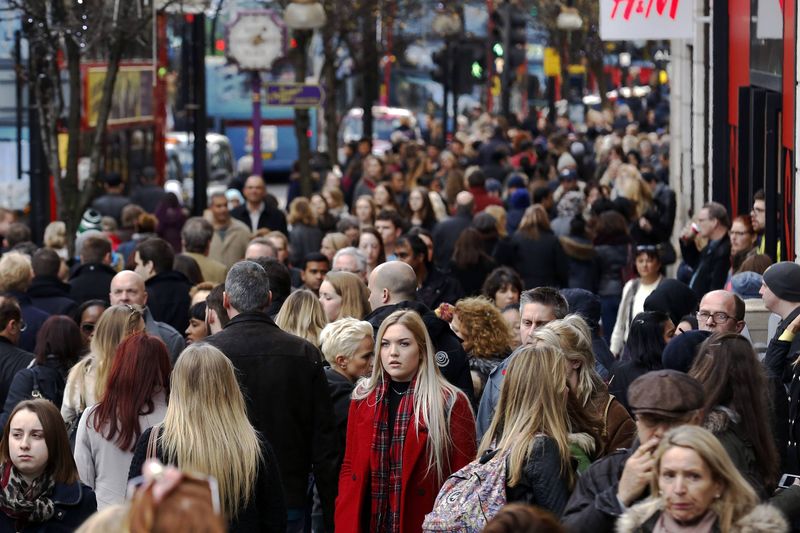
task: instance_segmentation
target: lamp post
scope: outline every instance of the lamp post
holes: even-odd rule
[[[573,31],[580,30],[583,26],[583,21],[577,9],[572,7],[573,1],[568,0],[567,6],[562,6],[561,10],[556,20],[556,25],[558,29],[566,32],[566,38],[564,56],[567,72],[569,72],[570,61],[571,37]],[[569,77],[564,82],[562,86],[562,96],[565,92],[568,100],[569,98],[569,84],[570,80]]]
[[[313,30],[324,26],[327,20],[324,8],[321,3],[314,0],[294,0],[287,5],[284,14],[284,22],[292,31],[297,43],[297,47],[294,51],[295,57],[293,62],[295,70],[295,81],[302,84],[305,80],[307,65],[307,57],[306,48],[313,34]],[[310,161],[311,157],[310,143],[307,133],[310,123],[310,116],[308,110],[296,108],[294,112],[295,116],[295,134],[298,145],[298,167],[300,175],[300,194],[309,198],[312,192]]]
[[[457,89],[455,85],[455,80],[453,64],[452,45],[452,38],[456,35],[461,32],[461,18],[457,12],[447,9],[440,3],[432,24],[433,31],[444,38],[445,46],[446,66],[443,73],[443,103],[442,107],[443,135],[445,141],[448,136],[449,126],[448,103],[448,91],[452,92],[453,106],[453,118],[455,122],[457,111]]]

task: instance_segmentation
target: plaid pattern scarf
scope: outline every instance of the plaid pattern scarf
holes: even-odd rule
[[[395,394],[390,388],[390,378],[386,375],[376,388],[376,399],[381,399],[377,402],[373,430],[373,437],[370,451],[372,468],[371,477],[371,506],[370,531],[377,532],[400,533],[400,511],[402,476],[402,463],[403,445],[408,427],[413,415],[415,377],[409,385],[407,392],[403,394],[397,411],[392,434],[389,434],[389,394]]]

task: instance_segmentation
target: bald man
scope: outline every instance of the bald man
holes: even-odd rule
[[[463,231],[471,225],[474,206],[474,197],[469,191],[460,191],[456,197],[456,211],[454,215],[439,222],[434,226],[432,233],[435,265],[440,268],[446,268],[452,256],[456,241]]]
[[[744,318],[745,314],[745,306],[744,301],[733,293],[725,290],[714,290],[705,294],[700,302],[697,314],[698,329],[715,333],[741,333],[745,326]]]
[[[147,294],[144,279],[134,271],[125,270],[118,273],[112,279],[110,286],[109,300],[112,305],[137,305],[144,308],[144,317],[147,333],[161,338],[166,345],[173,365],[185,346],[185,341],[181,334],[171,326],[163,322],[156,321],[146,306],[147,302]]]
[[[402,261],[389,261],[378,266],[370,273],[368,285],[370,292],[369,300],[373,311],[364,319],[372,324],[376,332],[383,320],[393,312],[400,309],[412,309],[421,315],[433,343],[433,348],[436,353],[436,362],[445,378],[451,383],[463,390],[474,404],[474,393],[466,354],[461,346],[460,340],[451,330],[448,323],[440,319],[425,305],[415,300],[417,280],[416,275],[412,267]]]

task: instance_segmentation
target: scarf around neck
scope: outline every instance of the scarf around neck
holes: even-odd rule
[[[7,515],[12,518],[29,522],[45,522],[55,514],[54,503],[50,497],[55,483],[49,475],[45,474],[35,479],[31,482],[26,481],[9,460],[3,467],[2,479],[0,477],[0,508]]]
[[[389,433],[389,394],[395,394],[391,387],[391,381],[388,375],[384,375],[384,379],[380,380],[375,390],[377,403],[373,427],[373,436],[370,452],[372,469],[371,476],[371,500],[370,531],[380,531],[392,533],[400,533],[400,512],[402,481],[402,463],[403,445],[409,425],[414,413],[414,391],[416,376],[410,383],[407,390],[402,395],[394,422],[392,434]]]

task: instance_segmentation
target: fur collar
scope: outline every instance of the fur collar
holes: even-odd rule
[[[747,514],[734,523],[730,533],[784,533],[788,531],[788,526],[786,520],[777,508],[767,504],[762,504],[755,507]],[[642,531],[641,527],[656,514],[662,512],[663,508],[661,498],[651,497],[628,509],[618,520],[616,526],[617,533],[631,533]]]

